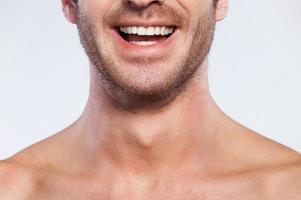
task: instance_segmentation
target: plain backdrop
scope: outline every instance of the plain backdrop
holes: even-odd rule
[[[89,81],[88,61],[79,43],[76,27],[68,23],[64,18],[59,0],[40,1],[36,0],[11,0],[0,2],[0,159],[4,159],[32,144],[49,136],[63,129],[79,117],[87,101]],[[248,127],[270,138],[297,150],[301,151],[300,121],[301,108],[300,104],[301,100],[301,0],[230,0],[230,7],[227,19],[217,25],[215,40],[209,58],[209,70],[210,86],[213,97],[221,108],[234,119]]]

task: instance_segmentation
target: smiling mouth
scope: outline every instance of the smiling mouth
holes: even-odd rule
[[[116,30],[123,39],[124,40],[129,43],[133,45],[142,46],[149,46],[154,45],[158,43],[163,42],[171,36],[173,35],[177,28],[173,26],[161,26],[153,27],[133,26],[128,26],[126,27],[117,27]]]

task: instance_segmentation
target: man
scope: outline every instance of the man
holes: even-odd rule
[[[207,75],[207,57],[214,34],[215,23],[226,16],[228,0],[77,0],[62,0],[63,10],[67,19],[78,26],[81,42],[90,60],[91,82],[89,99],[81,117],[69,127],[57,134],[28,148],[0,163],[0,200],[31,199],[79,199],[104,200],[111,199],[136,200],[140,199],[177,200],[228,200],[242,199],[301,200],[301,159],[300,154],[252,131],[232,120],[219,109],[209,93]]]

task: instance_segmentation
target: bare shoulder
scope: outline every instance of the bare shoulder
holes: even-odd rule
[[[301,160],[296,160],[296,162],[288,163],[286,165],[278,166],[269,169],[265,176],[263,176],[264,180],[263,181],[263,188],[264,188],[267,199],[279,200],[286,199],[293,200],[297,200],[301,199]]]
[[[75,158],[77,154],[69,143],[70,139],[66,138],[66,134],[57,134],[45,139],[26,148],[7,159],[0,161],[0,200],[13,200],[42,199],[36,196],[47,190],[47,181],[51,180],[55,177],[59,179],[73,170],[75,171],[76,162]]]
[[[14,199],[23,200],[30,199],[32,193],[33,193],[37,186],[37,184],[35,183],[33,174],[31,170],[21,165],[11,161],[6,160],[4,161],[0,161],[0,199],[3,200],[16,200]]]
[[[266,199],[281,200],[285,199],[294,200],[301,200],[301,154],[298,152],[286,146],[242,126],[238,125],[238,126],[231,127],[231,132],[227,134],[224,140],[226,145],[223,144],[224,153],[229,159],[229,163],[230,169],[234,168],[234,172],[237,172],[239,178],[241,174],[247,183],[251,183],[250,186],[256,194],[260,194]]]
[[[257,159],[258,166],[257,170],[258,174],[261,179],[262,188],[265,194],[265,199],[281,200],[286,199],[293,200],[297,200],[301,199],[301,154],[298,152],[290,148],[275,141],[263,137],[255,141],[258,149],[253,152]],[[255,143],[252,145],[255,146]]]

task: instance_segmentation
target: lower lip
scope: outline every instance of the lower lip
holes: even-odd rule
[[[170,54],[171,51],[174,45],[173,45],[176,38],[178,34],[178,29],[175,30],[172,35],[171,34],[168,38],[161,40],[157,40],[159,41],[154,44],[148,45],[139,45],[131,43],[130,43],[123,38],[122,37],[115,28],[114,30],[113,28],[113,36],[116,41],[121,48],[122,49],[124,49],[126,54],[130,54],[133,56],[145,56],[150,57],[161,56],[161,57],[165,54]]]

